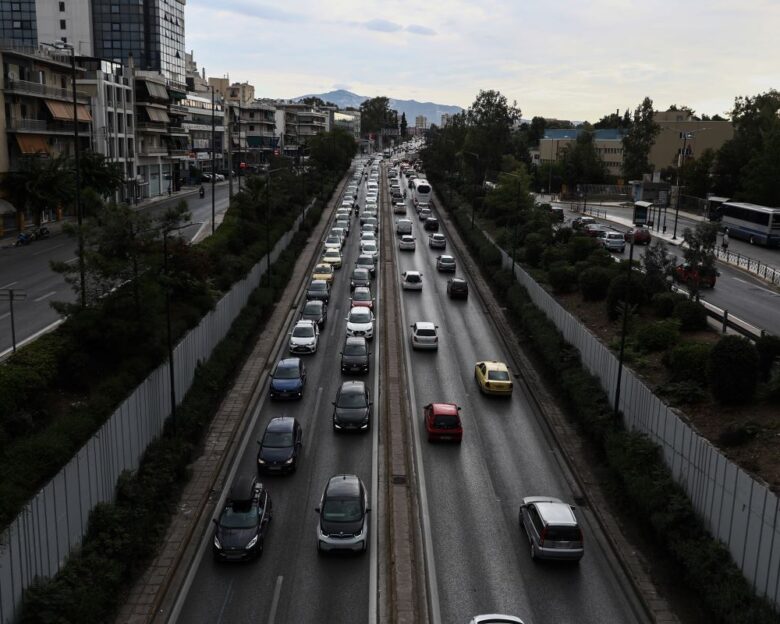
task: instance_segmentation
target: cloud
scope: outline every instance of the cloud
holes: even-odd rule
[[[363,23],[364,27],[370,30],[381,32],[396,32],[402,30],[402,26],[394,22],[382,19],[374,19]]]
[[[413,24],[406,27],[405,30],[408,32],[415,34],[429,36],[437,34],[433,29],[419,25]]]
[[[235,13],[243,17],[252,17],[265,20],[289,23],[297,23],[309,21],[308,17],[302,14],[283,10],[275,7],[258,3],[254,1],[240,0],[232,0],[228,6],[216,7],[211,1],[191,0],[190,6],[205,9],[223,11]]]

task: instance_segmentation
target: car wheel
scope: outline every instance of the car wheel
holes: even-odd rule
[[[532,541],[531,540],[530,547],[530,556],[533,561],[537,561],[538,559],[535,547]]]
[[[749,239],[749,243],[750,245],[754,245],[755,244],[755,240],[753,236],[750,236]]]

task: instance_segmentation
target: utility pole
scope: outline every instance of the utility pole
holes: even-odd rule
[[[678,223],[680,196],[680,179],[684,164],[686,154],[687,142],[689,138],[693,138],[693,132],[682,132],[683,144],[683,148],[679,160],[677,175],[677,193],[676,200],[675,219],[673,235],[673,240],[676,240],[676,236]]]
[[[232,119],[229,118],[232,116],[232,107],[228,102],[224,113],[228,119],[226,119],[227,141],[228,165],[228,170],[230,174],[232,170]],[[232,175],[228,175],[229,197],[232,197],[233,193],[233,180]]]
[[[215,99],[214,86],[211,84],[211,158],[211,209],[211,230],[212,236],[215,232],[215,184],[216,180],[215,159],[215,151],[216,147],[215,142]]]

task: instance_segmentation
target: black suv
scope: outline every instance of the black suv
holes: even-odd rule
[[[262,554],[264,539],[271,519],[272,505],[270,497],[261,483],[253,476],[240,476],[230,490],[224,507],[218,519],[213,520],[215,527],[212,545],[213,557],[218,561],[241,561],[255,558]]]
[[[361,381],[347,381],[342,384],[338,391],[334,402],[333,427],[335,431],[341,431],[349,429],[361,431],[369,430],[370,424],[372,403],[365,382]]]
[[[306,296],[307,300],[321,300],[328,304],[330,294],[330,290],[326,281],[322,280],[311,280],[311,281],[306,291]]]
[[[353,373],[369,373],[370,353],[365,337],[360,337],[347,337],[341,354],[341,371],[344,373],[352,372]]]
[[[469,289],[468,284],[463,278],[452,278],[447,281],[447,293],[450,298],[468,298]]]
[[[296,419],[291,417],[276,417],[269,421],[262,439],[258,441],[259,448],[257,456],[257,465],[258,473],[271,473],[294,472],[297,467],[297,462],[302,444],[302,428]]]
[[[427,217],[424,223],[424,230],[429,231],[437,232],[439,229],[439,220],[435,217]]]

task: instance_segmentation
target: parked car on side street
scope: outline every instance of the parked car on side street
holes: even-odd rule
[[[603,235],[598,238],[598,239],[607,251],[614,251],[620,253],[624,253],[626,242],[624,237],[621,233],[614,231],[605,231]]]
[[[644,227],[639,226],[627,231],[624,236],[626,242],[631,242],[632,237],[635,244],[649,245],[652,239],[651,233],[649,229]]]
[[[674,269],[673,276],[676,281],[689,285],[698,285],[699,288],[714,288],[719,272],[714,268],[707,268],[684,263],[679,265]]]

